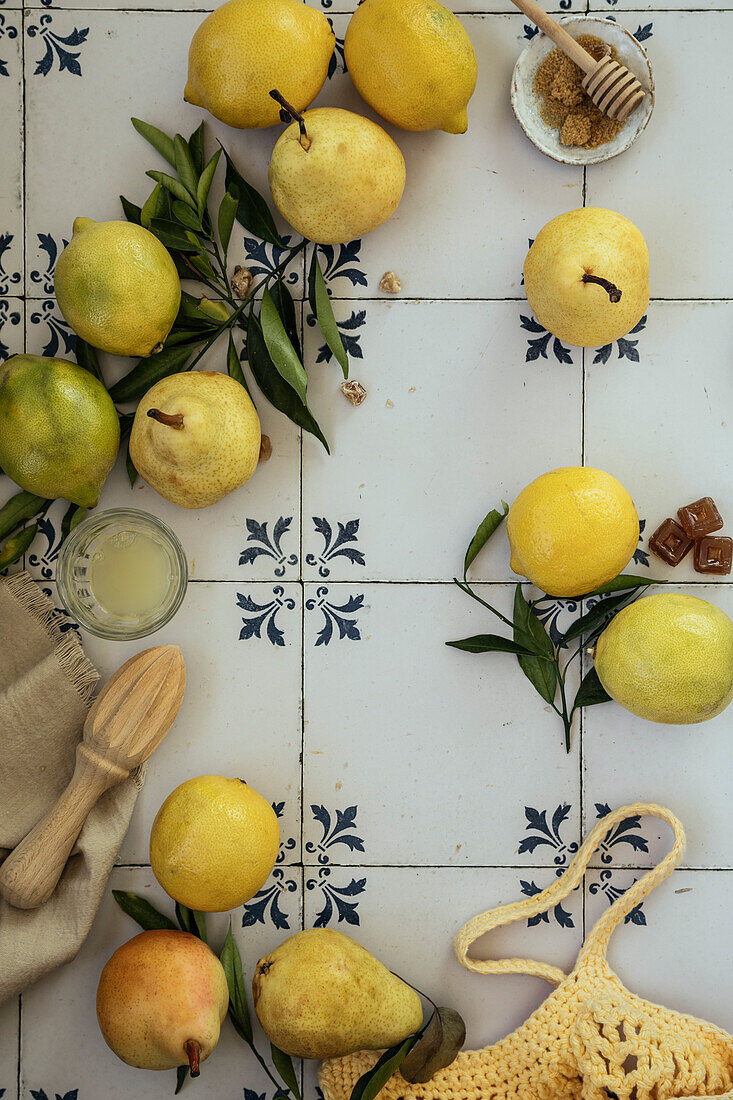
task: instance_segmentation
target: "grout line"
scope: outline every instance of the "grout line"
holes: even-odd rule
[[[128,7],[111,5],[107,7],[78,7],[54,5],[50,6],[45,5],[30,5],[4,8],[8,11],[26,10],[32,12],[77,12],[82,14],[91,12],[107,14],[111,12],[138,14],[170,14],[205,15],[217,9],[210,7],[183,8],[169,7]],[[620,9],[618,14],[625,15],[690,14],[733,14],[733,8],[727,7],[710,8],[692,7],[638,7]],[[516,12],[510,9],[498,11],[478,10],[474,9],[470,10],[454,8],[454,14],[461,16],[478,17],[504,17],[521,18]],[[590,8],[590,0],[586,0],[586,10],[574,12],[568,9],[546,8],[549,13],[557,15],[588,15],[601,16],[606,12],[605,8]],[[350,16],[354,14],[354,9],[328,9],[328,16]]]
[[[303,432],[300,428],[299,471],[299,515],[300,519],[299,542],[299,585],[301,593],[301,650],[300,673],[300,769],[300,842],[301,861],[305,848],[304,780],[305,766],[305,716],[306,710],[305,687],[305,585],[303,577],[304,545],[304,537],[303,468]],[[305,875],[303,870],[301,875],[300,920],[301,929],[305,928]],[[304,348],[305,334],[305,304],[303,302],[300,313],[301,335],[301,348]],[[303,254],[303,264],[305,277],[305,248]],[[302,1075],[303,1071],[301,1065],[301,1095],[302,1093]]]
[[[334,869],[343,869],[352,871],[356,869],[375,870],[387,869],[404,870],[426,870],[443,869],[457,871],[486,870],[511,871],[552,871],[556,873],[558,869],[557,864],[494,864],[416,863],[342,863],[328,862],[327,867]],[[645,872],[654,869],[655,864],[595,864],[591,862],[588,866],[589,871],[611,870],[636,871]],[[681,864],[675,869],[684,872],[733,874],[733,866],[705,866]],[[324,864],[286,861],[275,866],[292,870],[299,869],[305,872],[319,870]],[[117,863],[112,870],[130,869],[151,870],[151,863]]]
[[[17,1092],[17,1100],[21,1100],[22,1078],[22,1029],[23,1007],[23,996],[22,993],[18,995],[18,1033],[17,1056],[17,1078],[16,1082]]]
[[[356,577],[352,579],[318,578],[274,578],[241,577],[236,579],[214,578],[189,578],[188,584],[225,584],[241,586],[251,584],[277,584],[302,586],[320,584],[357,586],[362,585],[445,586],[454,587],[454,579],[399,579]],[[654,583],[666,583],[675,587],[687,587],[693,585],[708,587],[730,587],[733,583],[733,579],[727,581],[683,580],[659,578]],[[496,586],[513,587],[518,583],[525,585],[530,583],[525,579],[517,577],[504,580],[492,580],[474,579],[470,582],[476,586]],[[47,583],[55,583],[55,576],[48,578]]]

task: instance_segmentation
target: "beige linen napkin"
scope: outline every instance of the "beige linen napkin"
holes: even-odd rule
[[[0,863],[54,803],[71,778],[83,724],[99,677],[72,630],[61,634],[52,603],[26,573],[0,579]],[[0,900],[0,1004],[76,954],[86,938],[133,810],[142,779],[138,774],[104,794],[89,815],[57,888],[49,901],[36,910],[17,910]]]

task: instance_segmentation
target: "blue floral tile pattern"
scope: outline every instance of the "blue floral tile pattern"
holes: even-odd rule
[[[238,640],[263,639],[262,629],[265,628],[265,636],[273,646],[280,647],[285,646],[285,634],[278,624],[278,616],[281,610],[293,611],[296,607],[294,598],[285,595],[285,589],[279,585],[272,588],[273,599],[265,604],[259,604],[249,595],[237,592],[237,605],[246,613],[242,618],[242,626]]]
[[[324,517],[312,516],[315,532],[323,538],[324,548],[317,553],[309,552],[306,556],[306,563],[311,566],[317,566],[319,574],[323,579],[331,575],[328,563],[337,558],[345,558],[353,565],[365,566],[364,553],[350,544],[357,542],[360,523],[360,519],[353,519],[343,523],[337,520],[337,531],[334,532],[332,524]]]
[[[18,36],[18,29],[6,20],[5,16],[0,13],[0,39],[6,36],[10,39],[16,39]],[[0,59],[0,77],[6,77],[10,75],[8,67],[8,63],[4,60]]]
[[[539,848],[549,847],[554,851],[553,862],[558,867],[565,867],[571,858],[578,850],[578,841],[563,840],[562,833],[571,812],[571,805],[566,802],[557,806],[553,812],[550,821],[547,820],[548,811],[525,806],[524,811],[527,822],[526,829],[528,835],[521,839],[517,850],[519,854],[533,853]]]
[[[361,335],[360,331],[366,323],[366,309],[351,310],[350,316],[345,320],[336,322],[344,348],[351,359],[363,359],[363,351],[360,343]],[[315,363],[325,362],[330,363],[333,358],[333,353],[325,343],[319,347]],[[307,323],[311,328],[317,323],[310,312],[307,316]]]
[[[639,362],[638,340],[632,340],[627,336],[618,339],[615,344],[607,344],[597,350],[593,359],[593,364],[606,364],[610,358],[615,345],[618,359],[628,359],[634,362]],[[644,330],[647,320],[646,313],[628,335],[639,333]]]
[[[252,518],[247,518],[245,522],[248,533],[247,542],[253,544],[244,548],[239,557],[239,565],[251,565],[261,557],[271,558],[275,563],[273,571],[275,576],[284,577],[288,566],[298,565],[298,555],[292,551],[289,555],[282,548],[282,540],[290,531],[293,518],[280,516],[273,525],[272,536],[268,531],[268,521],[260,522]]]
[[[81,77],[80,51],[74,49],[86,43],[89,33],[89,27],[81,29],[74,27],[70,34],[64,35],[51,29],[54,17],[49,13],[43,13],[37,22],[29,25],[27,31],[29,38],[38,38],[45,46],[45,51],[36,64],[34,75],[47,76],[57,65],[59,72],[66,72]]]
[[[73,356],[76,343],[76,337],[68,323],[57,314],[55,307],[55,300],[46,298],[30,315],[30,322],[33,326],[46,326],[46,342],[43,347],[42,355],[56,357],[59,353],[62,357]]]
[[[324,623],[317,636],[315,646],[328,645],[334,637],[334,628],[338,630],[338,640],[347,640],[357,641],[361,640],[361,635],[357,624],[358,620],[349,616],[360,610],[364,603],[364,595],[351,596],[342,604],[337,604],[328,600],[329,588],[322,586],[317,589],[316,598],[309,598],[305,605],[307,611],[320,610],[324,619]]]
[[[336,916],[338,923],[344,922],[355,927],[360,924],[358,909],[359,902],[353,900],[365,892],[367,879],[363,877],[358,879],[353,877],[348,883],[342,886],[335,886],[330,881],[331,867],[326,866],[319,868],[317,878],[306,879],[306,889],[320,892],[322,899],[322,907],[318,912],[313,923],[314,927],[319,928],[327,927]]]
[[[347,279],[353,287],[359,285],[367,287],[367,276],[359,267],[362,239],[356,239],[350,242],[336,245],[318,245],[319,260],[329,294],[334,294],[333,283],[342,278]]]
[[[11,339],[10,331],[6,331],[8,326],[14,327],[20,325],[22,318],[21,312],[16,308],[17,302],[0,298],[0,361],[6,360],[10,353],[10,346],[3,338]]]
[[[285,248],[292,239],[290,235],[282,235],[283,246],[276,245],[244,236],[244,246],[246,254],[246,264],[253,276],[260,277],[268,274],[275,269],[285,256]],[[292,285],[298,282],[298,271],[287,271],[284,281]]]
[[[62,1094],[56,1092],[50,1095],[43,1089],[36,1090],[31,1088],[30,1093],[32,1100],[77,1100],[78,1094],[78,1089],[74,1089]]]
[[[355,804],[332,814],[325,806],[312,804],[310,808],[314,820],[318,822],[322,829],[322,836],[318,842],[307,841],[305,848],[308,855],[315,855],[319,864],[325,865],[331,862],[331,849],[342,845],[353,851],[364,852],[364,842],[357,832],[357,820],[358,808]]]
[[[58,257],[69,242],[63,238],[60,245],[54,240],[53,236],[47,233],[37,233],[38,245],[39,249],[47,255],[47,262],[44,270],[33,269],[30,273],[30,281],[40,287],[43,294],[53,294],[54,290],[53,274]]]
[[[629,887],[621,888],[613,884],[613,872],[609,869],[605,869],[600,872],[598,881],[591,882],[588,888],[590,894],[595,895],[599,893],[603,895],[611,906]],[[647,920],[641,902],[624,917],[624,923],[639,926],[647,926]]]
[[[573,917],[559,902],[550,911],[537,914],[527,920],[527,927],[536,927],[542,923],[550,924],[550,913],[557,924],[562,928],[575,928]],[[521,893],[528,897],[532,897],[542,892],[542,888],[533,881],[520,880]]]
[[[288,877],[286,868],[276,867],[272,872],[265,886],[248,902],[243,905],[242,927],[251,927],[258,923],[265,924],[268,920],[276,929],[287,930],[291,929],[290,918],[281,907],[280,903],[284,894],[297,892],[298,886],[296,879],[292,877]]]
[[[7,262],[6,255],[11,248],[14,239],[13,234],[9,233],[0,234],[0,295],[6,295],[12,292],[12,288],[18,285],[21,280],[21,276],[19,272],[15,271],[7,271],[5,265]],[[4,63],[0,59],[0,75],[9,75],[2,71]]]

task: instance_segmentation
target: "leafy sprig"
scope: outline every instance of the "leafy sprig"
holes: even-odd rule
[[[492,509],[482,521],[468,547],[464,562],[463,580],[454,578],[455,585],[511,629],[511,637],[492,634],[481,634],[445,643],[451,647],[471,653],[501,652],[514,654],[522,671],[544,701],[549,704],[562,721],[566,751],[570,751],[572,722],[579,708],[599,704],[610,700],[593,666],[583,677],[571,703],[567,691],[567,674],[571,663],[592,647],[613,617],[638,598],[647,586],[665,582],[632,574],[622,574],[599,588],[577,597],[554,597],[542,594],[534,599],[526,599],[520,583],[515,586],[512,616],[508,617],[477,594],[467,579],[468,569],[508,513],[508,505],[502,500],[502,510]],[[549,600],[560,600],[583,605],[584,600],[600,596],[599,601],[586,609],[554,643],[536,610]],[[579,642],[573,650],[568,643]]]

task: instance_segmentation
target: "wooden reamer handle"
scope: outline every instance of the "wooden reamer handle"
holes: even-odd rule
[[[513,0],[514,4],[574,62],[587,74],[598,66],[598,61],[581,46],[534,0]]]
[[[75,769],[68,786],[55,805],[37,824],[11,853],[0,867],[0,893],[11,905],[21,909],[33,909],[44,903],[53,893],[88,814],[104,792],[127,778],[130,773],[102,757],[82,741],[77,747]]]

